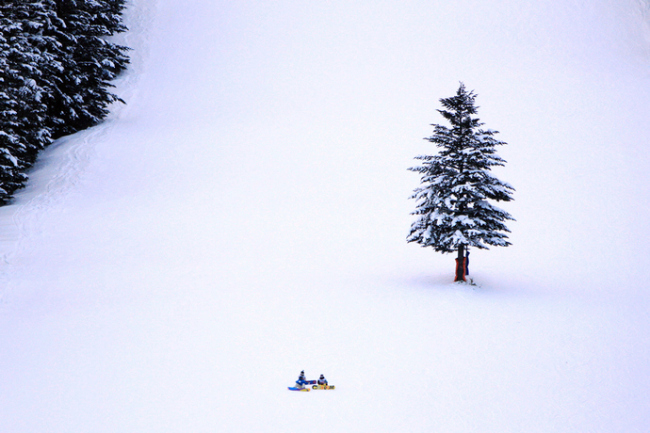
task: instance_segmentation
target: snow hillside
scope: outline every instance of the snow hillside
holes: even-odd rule
[[[650,317],[648,230],[650,61],[650,5],[634,0],[395,2],[254,2],[139,0],[128,7],[126,43],[134,48],[132,69],[116,84],[128,106],[116,106],[110,119],[95,128],[58,141],[43,156],[14,204],[0,209],[0,431],[9,433],[78,432],[481,432],[647,432],[650,421]],[[406,199],[419,182],[407,169],[417,154],[431,152],[429,123],[440,123],[438,98],[452,96],[461,80],[478,94],[479,117],[509,145],[499,152],[509,163],[494,174],[516,187],[515,201],[502,206],[514,216],[510,248],[472,251],[470,270],[479,287],[453,285],[453,258],[405,243],[414,203]],[[293,393],[286,390],[303,368],[311,379],[323,373],[337,390]]]

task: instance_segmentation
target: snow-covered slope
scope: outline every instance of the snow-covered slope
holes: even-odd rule
[[[648,4],[630,0],[395,2],[254,2],[139,0],[129,6],[127,43],[133,47],[133,68],[119,82],[117,92],[129,102],[101,126],[57,142],[43,156],[16,204],[0,209],[1,247],[0,293],[0,432],[322,432],[645,432],[650,424],[648,281],[648,198],[647,109],[650,99]],[[504,207],[515,216],[511,248],[472,252],[471,271],[480,288],[453,285],[453,259],[405,243],[413,204],[406,199],[419,180],[406,170],[415,155],[434,151],[422,138],[431,134],[430,123],[440,123],[438,98],[452,95],[461,80],[478,93],[479,117],[511,145],[500,152],[509,164],[495,174],[517,188],[516,201]],[[310,379],[324,373],[337,390],[294,394],[286,390],[303,368]]]

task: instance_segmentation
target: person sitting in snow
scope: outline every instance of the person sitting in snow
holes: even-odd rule
[[[328,383],[323,374],[321,374],[319,379],[318,380],[318,385],[328,385]]]
[[[301,371],[298,379],[296,382],[296,387],[302,389],[304,388],[304,385],[306,381],[304,370],[302,371]]]

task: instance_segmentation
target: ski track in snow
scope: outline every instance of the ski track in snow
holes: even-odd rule
[[[639,7],[641,18],[644,27],[645,45],[645,51],[647,56],[650,56],[650,0],[639,0]]]

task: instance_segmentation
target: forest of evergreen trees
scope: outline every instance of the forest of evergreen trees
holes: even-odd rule
[[[112,81],[129,63],[128,48],[109,42],[107,38],[126,29],[122,22],[122,14],[126,0],[0,0],[0,206],[8,203],[16,190],[23,187],[27,179],[26,171],[33,165],[39,152],[56,139],[97,124],[107,115],[109,104],[122,99],[110,91]]]

